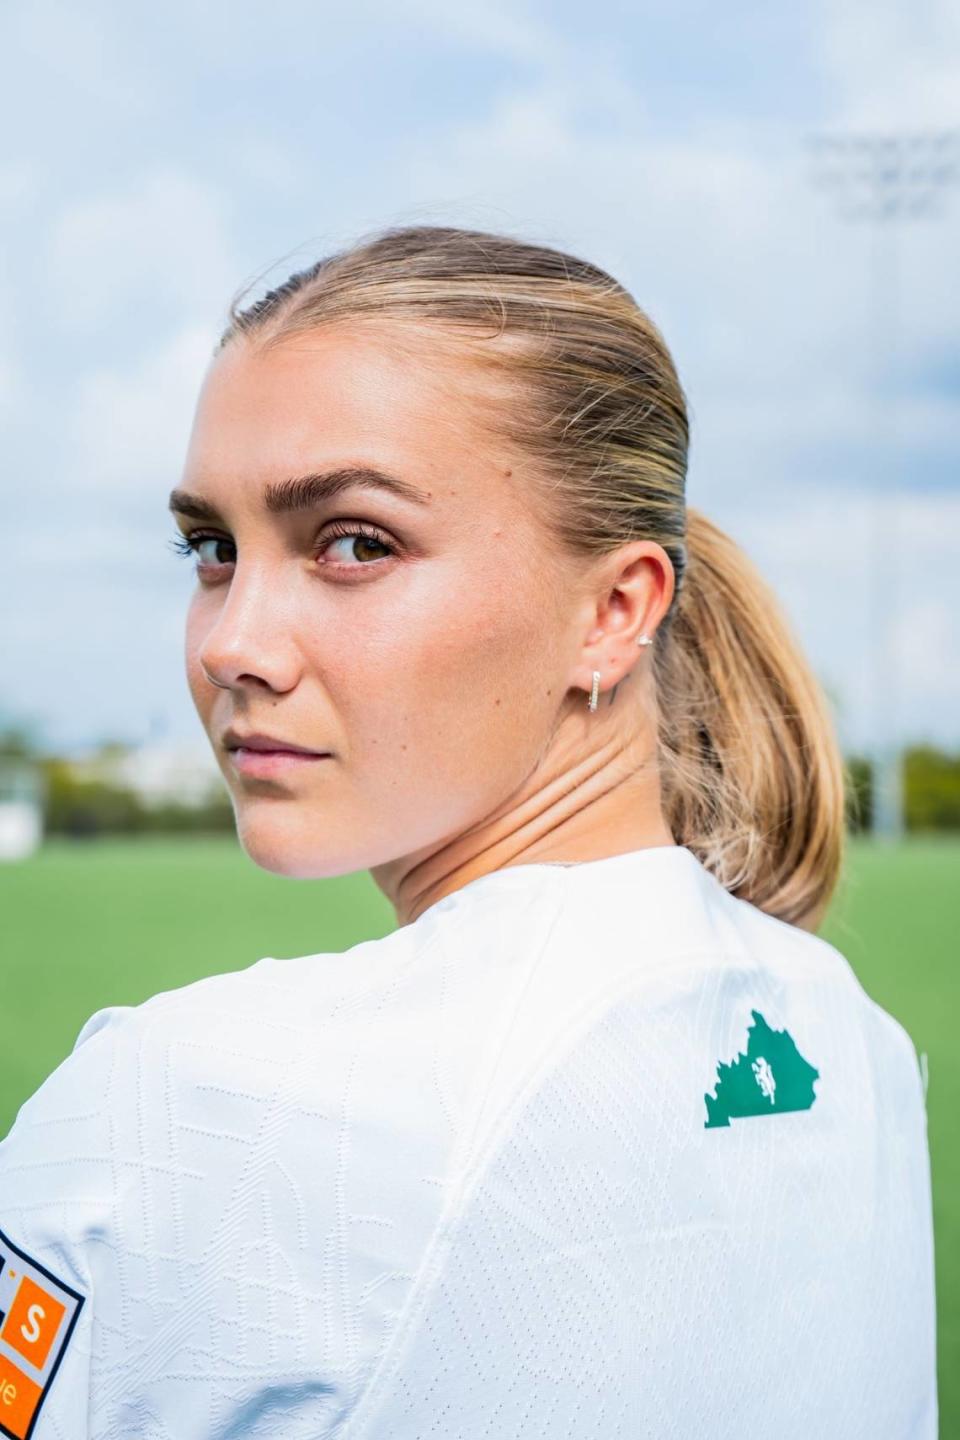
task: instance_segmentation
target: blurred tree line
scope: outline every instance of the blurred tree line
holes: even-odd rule
[[[903,754],[904,820],[907,831],[918,832],[960,829],[960,754],[951,754],[929,744],[907,747]],[[872,827],[872,763],[865,757],[853,755],[845,758],[848,777],[848,819],[851,831],[869,831]]]
[[[83,775],[83,767],[55,754],[46,753],[24,726],[0,726],[0,759],[27,760],[39,771],[43,796],[44,834],[77,837],[124,833],[234,833],[234,811],[225,782],[213,781],[208,796],[200,802],[144,800],[134,789]],[[960,829],[960,752],[954,754],[926,744],[908,747],[903,755],[905,824],[909,833]],[[848,822],[851,832],[869,832],[872,824],[872,767],[869,758],[854,754],[846,757]],[[101,753],[126,747],[106,744]]]
[[[199,802],[174,799],[148,801],[132,787],[89,776],[84,767],[41,746],[31,728],[23,724],[0,724],[0,761],[26,761],[38,774],[43,807],[43,834],[80,838],[114,834],[151,833],[234,833],[235,825],[233,808],[225,782],[212,780],[208,796]],[[131,748],[122,742],[105,742],[98,751],[100,759],[125,753]]]
[[[234,811],[225,785],[211,787],[210,798],[200,803],[186,803],[174,800],[145,802],[133,789],[78,776],[69,762],[57,757],[46,757],[40,762],[45,784],[44,829],[46,834],[82,837],[101,834],[144,833],[189,833],[234,832],[235,826]]]

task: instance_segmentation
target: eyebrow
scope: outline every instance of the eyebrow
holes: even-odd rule
[[[388,473],[367,466],[348,466],[320,472],[315,472],[266,485],[262,496],[266,512],[273,514],[287,513],[314,508],[353,487],[381,490],[420,505],[430,505],[430,496],[408,482]],[[173,489],[169,497],[168,510],[201,520],[222,520],[219,510],[209,502],[184,490]]]

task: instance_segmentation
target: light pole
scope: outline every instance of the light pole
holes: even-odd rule
[[[899,237],[901,221],[940,218],[942,192],[960,176],[960,130],[892,134],[822,134],[809,137],[814,183],[837,197],[841,218],[872,223],[872,336],[880,433],[886,433],[892,453],[897,454],[896,414],[900,269]],[[872,518],[870,629],[868,644],[872,662],[873,835],[890,841],[901,839],[904,830],[902,753],[899,729],[899,668],[895,624],[898,613],[896,558],[899,537],[886,526],[880,487],[876,487]]]

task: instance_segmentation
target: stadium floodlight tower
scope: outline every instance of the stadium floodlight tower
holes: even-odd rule
[[[871,222],[873,234],[872,344],[876,374],[880,432],[895,441],[899,287],[900,275],[899,233],[903,221],[941,217],[943,191],[960,176],[960,130],[889,134],[868,133],[818,134],[806,139],[813,159],[813,183],[835,195],[841,218]],[[873,661],[872,695],[873,833],[878,838],[897,841],[903,834],[903,771],[898,706],[898,661],[895,626],[898,613],[896,549],[899,539],[885,523],[881,489],[877,486],[873,508],[872,587],[868,649]]]

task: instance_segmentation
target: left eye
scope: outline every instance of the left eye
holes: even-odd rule
[[[366,547],[371,544],[386,550],[392,555],[396,553],[396,549],[379,531],[360,522],[332,522],[318,538],[318,543],[323,542],[321,549],[326,549],[328,545],[340,539],[361,540]]]

